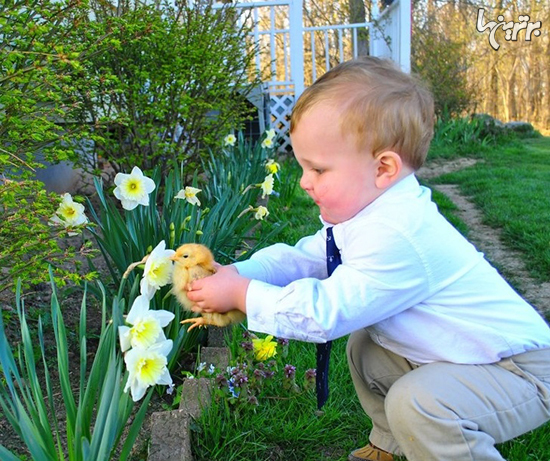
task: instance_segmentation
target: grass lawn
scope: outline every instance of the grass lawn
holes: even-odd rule
[[[524,256],[525,262],[532,275],[540,280],[548,280],[550,273],[550,194],[548,188],[550,180],[550,137],[523,140],[509,146],[502,146],[484,153],[477,164],[466,169],[439,177],[434,182],[458,184],[464,194],[468,196],[483,212],[486,224],[503,230],[503,236],[510,247],[520,250]]]
[[[235,411],[222,404],[214,404],[194,426],[193,448],[197,460],[251,461],[274,460],[300,461],[345,460],[351,450],[366,443],[371,423],[359,405],[350,379],[345,356],[346,337],[334,342],[330,378],[331,394],[322,414],[317,414],[315,395],[310,391],[288,398],[274,395],[263,400],[258,407],[243,408]],[[480,161],[477,165],[436,180],[459,184],[461,188],[482,210],[488,224],[503,229],[508,243],[522,252],[531,272],[542,281],[550,279],[550,194],[548,188],[550,177],[550,138],[539,138],[485,149],[478,154]],[[317,210],[301,190],[297,190],[295,199],[280,210],[281,216],[288,224],[281,239],[293,244],[300,236],[313,233],[320,227]],[[498,447],[502,454],[508,461],[550,461],[550,423],[536,430]],[[315,366],[314,345],[291,341],[287,361],[301,371]],[[454,205],[443,194],[435,193],[434,198],[442,211],[459,230],[467,235],[467,225],[453,215]]]

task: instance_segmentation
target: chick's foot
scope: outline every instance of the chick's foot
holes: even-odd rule
[[[203,317],[195,317],[197,318],[192,318],[184,320],[179,323],[184,324],[193,324],[188,328],[188,332],[197,327],[206,327],[209,325]]]

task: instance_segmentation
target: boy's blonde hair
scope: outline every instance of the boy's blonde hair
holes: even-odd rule
[[[319,103],[329,101],[341,113],[340,126],[344,135],[354,135],[359,149],[367,149],[375,155],[387,150],[392,150],[400,155],[404,163],[416,170],[424,163],[433,134],[434,118],[434,107],[432,93],[416,78],[399,70],[391,61],[365,56],[340,64],[327,72],[312,85],[306,89],[297,102],[291,116],[290,133],[295,129],[302,116]]]

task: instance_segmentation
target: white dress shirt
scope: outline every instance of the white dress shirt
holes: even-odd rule
[[[276,244],[258,252],[248,260],[235,264],[240,274],[251,279],[246,298],[248,326],[251,330],[271,334],[277,337],[314,342],[323,342],[340,337],[365,327],[376,343],[418,364],[439,361],[476,364],[496,362],[503,358],[534,349],[550,347],[550,328],[532,306],[522,299],[484,258],[438,211],[431,199],[431,190],[420,185],[413,174],[394,185],[350,220],[333,226],[335,241],[341,253],[342,263],[327,279],[325,238],[327,223],[316,234],[303,238],[294,246]]]

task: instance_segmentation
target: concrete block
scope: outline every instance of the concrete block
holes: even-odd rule
[[[232,326],[227,327],[209,327],[208,332],[207,345],[211,347],[225,347],[226,345],[225,337],[227,334],[231,334]]]
[[[172,411],[156,412],[151,415],[151,441],[148,453],[148,461],[193,461],[191,448],[189,428],[190,418],[189,414],[183,410],[176,410]]]
[[[179,409],[186,412],[190,416],[195,418],[199,416],[204,408],[210,406],[211,402],[211,380],[206,378],[202,378],[198,379],[187,379],[183,381],[182,394]]]
[[[212,364],[218,369],[224,371],[228,367],[229,363],[229,350],[224,347],[203,347],[200,351],[200,363],[206,363],[207,368]]]
[[[151,442],[149,448],[148,461],[193,461],[191,446],[190,421],[194,418],[199,417],[202,411],[211,405],[212,397],[212,380],[205,378],[198,379],[184,379],[182,389],[182,393],[178,410],[153,413],[151,417]],[[223,348],[202,348],[202,360],[218,366],[228,363],[228,351]]]

